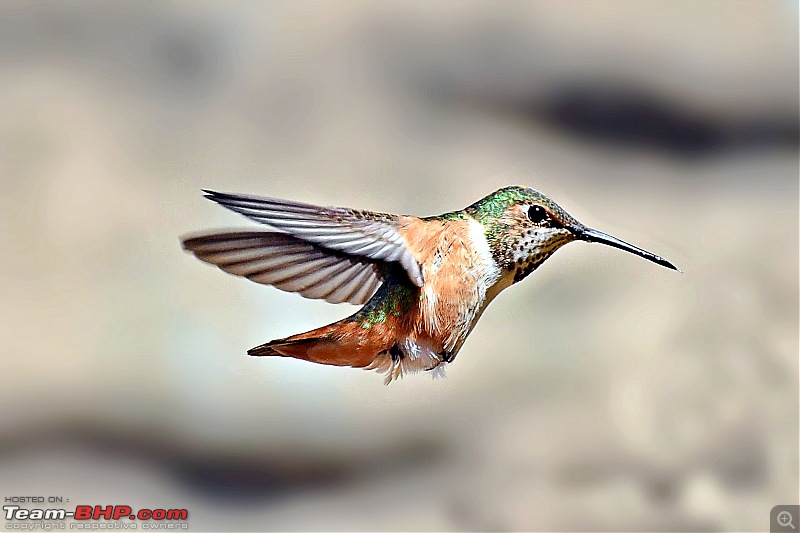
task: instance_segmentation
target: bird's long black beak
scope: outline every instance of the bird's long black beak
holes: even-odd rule
[[[664,258],[644,250],[612,236],[591,228],[584,227],[575,232],[578,238],[586,241],[602,243],[617,248],[624,250],[654,262],[665,267],[681,272],[678,268]]]

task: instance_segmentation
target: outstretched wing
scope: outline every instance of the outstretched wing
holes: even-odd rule
[[[323,299],[332,303],[348,302],[354,304],[365,304],[381,284],[382,278],[380,264],[366,258],[326,249],[284,233],[249,231],[238,231],[206,234],[185,239],[182,245],[202,260],[212,264],[229,273],[245,277],[259,283],[268,284],[285,291],[296,292],[307,298]]]
[[[401,264],[414,284],[421,288],[424,282],[420,267],[415,257],[407,247],[405,240],[398,231],[398,217],[393,215],[333,207],[321,207],[298,202],[260,197],[204,191],[210,199],[253,220],[283,231],[301,240],[316,244],[325,249],[343,252],[352,256],[360,256],[374,261],[397,262]]]

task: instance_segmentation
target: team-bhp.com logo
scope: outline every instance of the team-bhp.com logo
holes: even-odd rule
[[[102,520],[119,521],[127,520],[132,521],[153,521],[149,523],[141,523],[142,529],[185,529],[188,524],[174,521],[184,521],[188,519],[188,509],[141,509],[134,512],[130,506],[124,505],[111,505],[103,506],[77,505],[73,511],[62,508],[48,509],[34,508],[30,509],[22,508],[17,505],[3,505],[4,514],[7,521],[19,521],[6,524],[6,529],[33,530],[67,529],[65,523],[53,523],[53,521],[63,521],[69,518],[78,521],[98,521]],[[73,522],[69,524],[69,529],[120,529],[121,524],[114,526],[108,523],[103,528],[96,522]],[[29,521],[48,521],[41,524],[34,524]],[[131,529],[136,529],[136,524],[129,524]],[[123,525],[124,530],[129,528]]]

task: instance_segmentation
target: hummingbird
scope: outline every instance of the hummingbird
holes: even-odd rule
[[[183,248],[223,271],[309,298],[363,305],[356,313],[331,324],[254,347],[247,352],[252,356],[285,356],[322,364],[376,370],[384,374],[386,384],[409,373],[428,371],[441,376],[447,364],[452,363],[489,303],[504,289],[526,278],[558,249],[573,240],[600,243],[624,250],[676,271],[677,267],[663,258],[579,222],[547,196],[529,187],[511,186],[497,190],[462,210],[424,218],[337,207],[323,207],[294,201],[203,190],[207,198],[270,229],[214,232],[184,238]]]

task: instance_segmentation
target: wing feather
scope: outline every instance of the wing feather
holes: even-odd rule
[[[352,286],[354,291],[353,294],[347,296],[348,299],[358,300],[367,299],[367,300],[372,296],[366,294],[364,290],[368,287],[365,284],[366,279],[366,275],[365,271],[360,273],[356,273],[356,278],[353,283],[347,286]],[[343,292],[347,288],[343,285],[339,290]]]
[[[404,268],[412,282],[421,288],[424,283],[420,267],[412,252],[408,249],[404,237],[397,231],[399,218],[395,215],[333,207],[321,207],[299,202],[261,197],[205,191],[208,198],[231,210],[254,220],[285,232],[301,240],[316,244],[320,247],[370,259],[374,261],[399,262]]]
[[[323,299],[332,303],[348,302],[354,304],[365,304],[382,283],[381,266],[368,258],[327,249],[284,233],[257,231],[243,231],[206,234],[185,239],[182,245],[202,260],[232,274],[242,276],[259,283],[268,284],[285,291],[296,292],[305,297]]]

